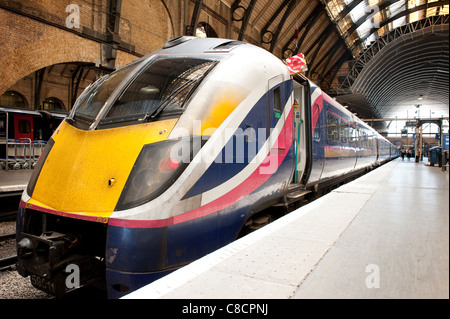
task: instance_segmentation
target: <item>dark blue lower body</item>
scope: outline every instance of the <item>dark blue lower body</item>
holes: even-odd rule
[[[243,207],[233,211],[231,207],[229,209],[197,219],[161,228],[131,228],[108,226],[107,255],[106,260],[108,297],[113,298],[118,298],[149,283],[162,277],[174,270],[187,264],[235,240],[245,220],[247,208]]]

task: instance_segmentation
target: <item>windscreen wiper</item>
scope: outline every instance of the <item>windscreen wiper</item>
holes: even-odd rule
[[[160,105],[151,114],[147,115],[146,115],[145,119],[149,118],[151,119],[155,119],[164,109],[179,93],[183,91],[187,88],[192,84],[193,84],[193,86],[191,90],[187,94],[191,93],[201,81],[217,64],[217,62],[212,62],[204,72],[195,76],[195,77],[189,80],[183,85],[181,86],[177,89],[172,92],[168,97],[164,99]],[[197,70],[199,69],[201,68],[197,68]]]
[[[203,75],[199,75],[188,81],[170,94],[169,96],[165,98],[157,108],[150,114],[147,113],[144,119],[144,120],[148,118],[152,119],[152,120],[156,118],[169,104],[176,96],[187,88],[193,83],[198,82]]]

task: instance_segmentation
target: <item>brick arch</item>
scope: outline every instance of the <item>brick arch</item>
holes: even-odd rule
[[[79,62],[99,63],[101,61],[100,44],[87,39],[81,38],[74,34],[66,34],[63,35],[30,42],[20,47],[10,51],[0,57],[0,77],[2,80],[0,83],[0,95],[2,94],[22,78],[44,67],[60,63]]]

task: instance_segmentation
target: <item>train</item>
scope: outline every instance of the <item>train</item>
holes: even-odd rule
[[[36,110],[14,107],[0,106],[0,169],[6,170],[11,169],[30,169],[34,168],[43,149],[55,130],[66,116],[69,113],[65,111],[45,110]]]
[[[51,137],[21,198],[17,220],[18,273],[23,276],[30,276],[34,286],[57,296],[62,296],[75,287],[90,285],[106,290],[108,298],[118,298],[175,270],[235,240],[300,206],[302,202],[398,156],[397,148],[301,74],[291,75],[284,62],[262,48],[247,43],[226,39],[182,36],[165,42],[163,48],[101,78],[85,90],[77,100],[71,112]]]

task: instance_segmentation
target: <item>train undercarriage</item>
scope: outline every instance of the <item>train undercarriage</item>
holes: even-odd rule
[[[105,289],[105,261],[106,225],[54,215],[28,209],[24,209],[25,218],[22,232],[18,232],[19,236],[17,245],[18,265],[18,272],[24,277],[31,276],[31,283],[37,288],[57,297],[62,297],[69,291],[85,286],[93,286],[101,289]]]

